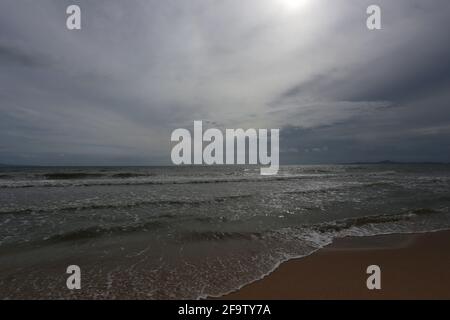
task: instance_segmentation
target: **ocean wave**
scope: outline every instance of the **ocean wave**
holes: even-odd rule
[[[42,175],[45,179],[50,180],[64,180],[83,179],[87,179],[96,178],[104,176],[104,174],[98,173],[47,173]]]
[[[154,176],[157,174],[151,173],[118,173],[110,175],[113,178],[117,178],[124,179],[129,178],[146,177]]]
[[[391,170],[385,170],[387,171],[383,171],[371,172],[367,174],[370,176],[377,176],[392,175],[396,175],[397,173],[397,171]]]
[[[82,180],[70,180],[66,181],[48,180],[36,180],[16,181],[12,180],[3,182],[0,182],[0,188],[20,188],[43,187],[67,187],[74,186],[78,187],[101,186],[118,186],[141,185],[155,185],[178,184],[211,184],[245,182],[243,183],[252,182],[298,180],[308,178],[315,178],[328,177],[331,175],[315,174],[301,174],[299,175],[288,175],[268,177],[269,176],[241,177],[243,176],[232,178],[228,177],[224,178],[187,178],[165,179],[149,179],[145,178],[137,179],[104,179]]]
[[[201,232],[197,231],[191,231],[193,232],[184,233],[179,236],[179,241],[184,242],[214,241],[237,240],[245,240],[249,241],[263,238],[263,233],[251,232],[229,232],[209,231],[205,231]]]
[[[166,226],[167,224],[162,221],[151,221],[132,225],[120,226],[101,227],[99,226],[86,228],[67,232],[53,235],[45,238],[44,241],[47,242],[60,242],[71,241],[84,240],[110,235],[117,235],[137,232],[141,231],[145,232]]]
[[[176,234],[174,241],[185,244],[199,242],[219,242],[232,240],[243,241],[256,241],[273,239],[275,235],[279,235],[287,230],[292,234],[301,235],[301,240],[307,240],[313,242],[317,245],[323,243],[329,239],[344,231],[363,227],[409,221],[415,217],[422,215],[439,214],[441,211],[429,208],[416,208],[403,213],[388,215],[376,215],[361,217],[350,218],[321,223],[300,225],[296,227],[291,227],[280,230],[252,231],[218,231],[210,230],[200,231],[196,230],[188,231],[183,231]],[[106,225],[93,226],[69,231],[48,236],[42,240],[35,241],[56,242],[73,241],[85,239],[91,239],[106,236],[116,236],[138,232],[145,232],[166,227],[178,218],[176,215],[166,214],[153,217],[153,219],[124,225],[120,225],[104,226]],[[226,221],[219,217],[214,218],[209,217],[200,221],[212,225]],[[183,219],[199,221],[199,217],[193,216],[184,216]],[[282,234],[285,239],[287,234]]]
[[[379,181],[381,182],[358,183],[345,183],[338,186],[329,186],[318,188],[308,189],[283,191],[284,194],[308,194],[315,193],[319,194],[323,193],[324,194],[336,191],[340,191],[344,189],[351,189],[374,188],[386,188],[390,187],[401,188],[405,188],[401,184],[393,182],[387,181]]]
[[[397,183],[389,181],[379,181],[377,182],[373,182],[364,184],[364,185],[362,186],[371,188],[384,187],[397,187],[401,186]]]
[[[154,172],[134,172],[130,171],[116,172],[107,171],[99,170],[101,171],[83,172],[60,172],[56,171],[46,172],[19,172],[4,174],[0,174],[0,180],[11,180],[12,182],[33,184],[32,183],[59,181],[61,180],[68,182],[72,180],[76,183],[80,183],[84,180],[89,180],[96,179],[100,180],[113,179],[122,179],[156,177],[158,174]]]
[[[312,227],[312,229],[321,232],[340,231],[354,227],[358,227],[371,224],[391,223],[396,222],[409,220],[416,216],[421,215],[437,214],[439,211],[429,208],[419,208],[415,209],[407,210],[407,212],[398,214],[387,214],[375,215],[360,217],[348,218],[320,224]]]
[[[308,225],[303,225],[282,230],[290,230],[295,229],[297,234],[301,234],[303,240],[309,237],[314,242],[323,243],[325,234],[332,237],[345,230],[372,225],[380,225],[388,223],[394,223],[402,221],[409,221],[415,217],[422,215],[438,214],[441,211],[429,208],[419,208],[406,211],[405,213],[393,214],[387,215],[387,214],[350,218]],[[269,239],[275,234],[279,234],[280,230],[268,230],[265,232],[241,232],[209,231],[198,231],[184,232],[178,236],[178,240],[183,243],[189,242],[212,241],[239,240],[244,240],[248,241]]]
[[[243,199],[252,197],[252,195],[231,195],[229,196],[223,196],[206,199],[160,199],[142,200],[126,202],[108,203],[94,203],[90,202],[84,203],[70,203],[59,206],[57,205],[45,207],[36,207],[32,206],[24,208],[6,208],[0,209],[0,214],[4,215],[9,214],[13,215],[18,214],[31,214],[57,212],[67,212],[89,210],[114,209],[124,209],[135,208],[154,205],[159,206],[197,206],[207,204],[213,204],[222,203],[229,200]]]

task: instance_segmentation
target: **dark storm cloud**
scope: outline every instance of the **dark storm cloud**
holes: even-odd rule
[[[28,55],[28,54],[16,48],[3,46],[0,45],[0,62],[5,65],[16,65],[28,67],[33,67],[40,66],[42,62],[40,59],[32,55]]]
[[[170,132],[177,127],[191,127],[194,120],[204,120],[219,128],[256,127],[281,128],[281,162],[342,162],[389,159],[407,161],[450,161],[450,93],[450,46],[446,38],[450,13],[450,3],[445,0],[420,1],[416,0],[376,1],[382,8],[382,30],[371,32],[365,27],[366,7],[374,1],[279,0],[179,1],[77,1],[19,1],[5,0],[0,5],[0,162],[50,164],[167,164],[170,156]],[[82,7],[82,31],[68,31],[65,27],[66,7],[74,2]]]

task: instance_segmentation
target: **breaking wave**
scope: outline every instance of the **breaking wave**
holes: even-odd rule
[[[270,176],[263,176],[243,177],[239,176],[235,177],[213,178],[181,178],[169,179],[139,178],[135,179],[131,178],[121,179],[100,179],[84,180],[68,179],[62,178],[58,180],[63,180],[65,181],[51,180],[42,180],[10,181],[0,182],[0,188],[20,188],[43,187],[65,187],[74,186],[78,187],[101,186],[117,186],[140,185],[155,185],[178,184],[214,184],[240,182],[280,181],[291,180],[298,180],[308,178],[313,178],[326,177],[322,174],[302,174],[300,175]]]
[[[429,215],[441,213],[437,210],[428,208],[418,208],[404,213],[387,215],[376,215],[343,219],[334,221],[288,228],[291,231],[295,230],[295,234],[309,235],[327,235],[332,238],[342,232],[356,228],[395,223],[400,221],[407,222],[420,215]],[[155,217],[152,221],[148,221],[125,225],[103,226],[90,227],[61,234],[57,234],[46,238],[45,240],[54,242],[65,241],[73,241],[81,239],[92,238],[108,235],[113,236],[128,233],[143,232],[167,226],[168,222],[167,218],[174,218],[177,216],[169,215]],[[209,242],[233,240],[240,240],[251,241],[268,239],[281,230],[269,230],[265,232],[248,232],[226,231],[212,231],[199,231],[181,232],[176,237],[176,241],[183,243],[200,242],[204,241]]]
[[[139,200],[126,202],[120,201],[116,203],[112,202],[104,203],[94,203],[88,202],[84,204],[80,203],[67,204],[59,206],[37,207],[32,206],[24,208],[7,208],[0,209],[0,214],[4,215],[9,214],[13,215],[18,214],[34,214],[39,213],[62,212],[67,212],[88,210],[111,209],[126,209],[137,208],[145,206],[197,206],[205,204],[211,204],[222,203],[226,201],[247,198],[251,198],[253,195],[232,195],[228,196],[223,196],[200,200],[201,199],[167,199]]]

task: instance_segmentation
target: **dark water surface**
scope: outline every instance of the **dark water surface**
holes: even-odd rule
[[[307,255],[328,244],[337,237],[440,230],[450,228],[450,165],[332,165],[328,166],[282,166],[277,176],[259,176],[259,167],[142,167],[0,168],[0,298],[195,298],[226,293],[263,276],[287,259]],[[80,265],[82,272],[82,290],[73,293],[66,288],[66,267],[71,264]]]

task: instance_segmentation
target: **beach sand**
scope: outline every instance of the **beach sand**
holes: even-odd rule
[[[260,280],[248,285],[233,293],[226,295],[221,299],[450,299],[450,231],[419,234],[401,234],[367,237],[350,237],[337,240],[330,245],[306,257],[292,260],[282,264],[272,273]],[[381,290],[368,290],[366,286],[367,277],[366,270],[368,266],[374,264],[381,267]]]

